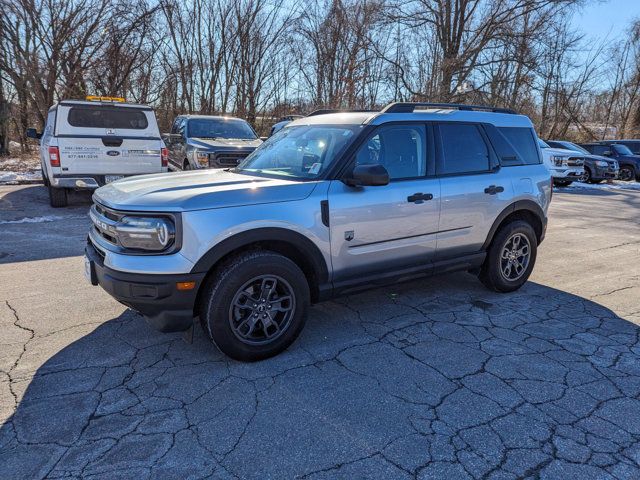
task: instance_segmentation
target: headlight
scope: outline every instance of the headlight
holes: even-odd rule
[[[171,220],[167,218],[135,217],[130,216],[125,216],[119,222],[115,224],[113,228],[119,242],[124,248],[137,249],[153,251],[161,251],[165,249],[174,242],[175,236],[175,226]]]
[[[608,167],[608,162],[600,160],[598,160],[594,163],[599,167]]]
[[[568,157],[560,156],[551,156],[550,158],[552,163],[556,166],[567,166],[568,164]]]
[[[209,162],[209,160],[208,153],[201,151],[195,150],[194,153],[194,157],[200,166],[208,166]]]

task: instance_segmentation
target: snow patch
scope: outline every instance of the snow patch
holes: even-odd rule
[[[24,182],[37,182],[42,181],[41,171],[28,171],[24,172],[10,171],[0,171],[0,184],[16,184]]]
[[[49,216],[31,217],[25,217],[20,219],[14,220],[0,220],[0,224],[17,224],[34,223],[38,223],[51,222],[61,220],[67,220],[71,218],[85,218],[85,216],[67,216],[47,215]]]
[[[564,187],[555,187],[553,188],[559,190],[570,189],[585,189],[608,190],[640,190],[640,183],[636,182],[625,182],[615,181],[611,183],[589,184],[575,182],[568,186]]]

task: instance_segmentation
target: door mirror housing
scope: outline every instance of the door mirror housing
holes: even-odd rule
[[[390,181],[388,172],[385,167],[379,164],[370,164],[368,165],[359,165],[355,166],[350,176],[344,179],[344,181],[347,185],[355,187],[358,186],[383,186],[389,184]]]
[[[609,151],[605,151],[604,150],[603,155],[608,157],[612,156],[612,152],[608,150]]]
[[[27,138],[37,139],[37,140],[41,139],[42,135],[42,133],[37,131],[35,128],[29,128],[26,130],[26,134]]]

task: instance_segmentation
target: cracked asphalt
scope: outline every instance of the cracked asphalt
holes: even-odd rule
[[[88,195],[77,195],[68,209],[49,209],[43,186],[0,187],[0,479],[71,478],[306,478],[461,479],[468,478],[631,479],[640,477],[640,190],[556,190],[551,208],[549,229],[530,282],[518,292],[509,295],[489,293],[470,275],[462,273],[375,290],[314,306],[305,330],[292,348],[278,357],[255,364],[242,364],[223,357],[196,328],[194,344],[186,344],[180,335],[156,334],[139,316],[117,303],[101,290],[84,283],[81,255],[87,228]]]

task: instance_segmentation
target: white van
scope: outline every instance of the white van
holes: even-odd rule
[[[41,139],[40,152],[43,180],[49,190],[50,202],[53,207],[67,206],[67,189],[93,189],[127,176],[165,172],[168,170],[168,152],[161,138],[155,115],[149,106],[124,103],[124,99],[108,97],[87,97],[87,101],[77,100],[63,100],[49,109],[44,130],[41,134],[34,129],[27,130],[27,137]]]

